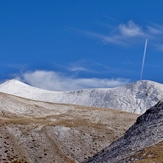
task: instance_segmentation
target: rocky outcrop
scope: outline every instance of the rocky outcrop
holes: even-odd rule
[[[86,163],[115,163],[124,162],[122,163],[128,162],[127,158],[137,152],[148,147],[163,141],[163,101],[160,101],[154,106],[147,110],[144,114],[139,117],[138,117],[136,122],[124,135],[124,136],[101,151],[90,159],[85,162]]]

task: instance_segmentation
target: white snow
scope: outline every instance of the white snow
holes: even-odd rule
[[[147,109],[156,104],[159,100],[163,99],[163,85],[159,83],[154,82],[145,80],[129,84],[125,86],[115,87],[117,88],[111,88],[89,89],[73,91],[65,92],[50,91],[37,88],[27,85],[19,81],[15,80],[10,80],[0,85],[0,92],[2,92],[22,97],[34,100],[44,101],[49,102],[58,103],[75,104],[79,105],[90,106],[110,108],[131,112],[134,112],[140,114],[144,113]]]

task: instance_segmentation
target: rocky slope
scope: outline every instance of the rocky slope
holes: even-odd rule
[[[161,142],[160,142],[152,146],[146,148],[137,152],[133,155],[126,158],[124,159],[127,160],[123,162],[134,163],[162,163],[163,161],[163,141]]]
[[[0,92],[8,93],[11,94],[35,100],[39,100],[42,101],[59,103],[74,104],[88,106],[100,107],[107,108],[111,108],[124,111],[137,113],[140,114],[144,113],[146,110],[154,105],[161,99],[163,99],[163,85],[155,82],[149,81],[140,81],[123,86],[114,88],[92,89],[88,89],[75,91],[65,92],[59,92],[43,90],[38,88],[32,87],[30,86],[15,80],[10,80],[0,85]]]
[[[132,161],[134,161],[134,156],[132,159],[132,155],[136,154],[136,152],[138,152],[150,146],[152,146],[163,141],[163,101],[160,101],[159,103],[147,110],[144,114],[139,117],[138,118],[135,124],[125,133],[123,137],[113,143],[109,146],[105,148],[97,154],[95,155],[90,159],[85,162],[86,163],[120,163],[120,162],[124,163]],[[139,160],[142,159],[140,156]],[[162,156],[162,160],[163,162],[163,158]]]
[[[35,101],[18,97],[3,93],[0,93],[0,162],[5,163],[9,162],[14,163],[51,163],[69,163],[82,162],[90,157],[122,136],[127,129],[135,122],[138,115],[136,114],[122,112],[109,109],[101,108],[87,107],[72,105],[48,103],[47,102]]]

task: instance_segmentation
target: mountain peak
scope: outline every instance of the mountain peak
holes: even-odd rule
[[[1,84],[2,85],[13,86],[11,85],[16,86],[24,85],[28,86],[28,85],[20,81],[15,79],[10,79],[12,80],[8,80]]]
[[[21,82],[19,80],[15,79],[9,79],[11,80],[7,80],[3,83],[1,84],[10,83]]]

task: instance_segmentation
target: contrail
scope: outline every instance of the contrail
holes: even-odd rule
[[[142,64],[141,72],[140,76],[140,80],[142,80],[142,78],[144,66],[145,59],[147,46],[148,39],[146,39],[145,44],[143,57]]]

